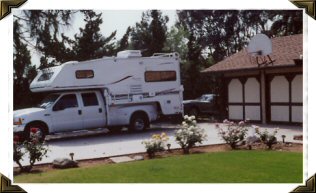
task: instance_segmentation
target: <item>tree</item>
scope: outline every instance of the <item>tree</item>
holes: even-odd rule
[[[125,33],[121,39],[118,43],[117,52],[128,49],[128,48],[130,44],[129,45],[129,40],[130,34],[132,30],[133,29],[129,26],[126,31]]]
[[[89,10],[84,10],[83,13],[84,14],[85,28],[80,28],[80,34],[75,34],[75,43],[74,48],[75,56],[76,60],[82,61],[85,60],[99,58],[106,55],[114,55],[115,45],[113,41],[115,39],[116,31],[112,32],[110,36],[106,38],[100,33],[100,26],[102,23],[102,13],[97,14],[96,12]]]
[[[66,46],[69,42],[69,38],[65,37],[63,33],[60,33],[63,27],[68,27],[71,23],[72,17],[77,11],[63,10],[47,10],[43,11],[39,10],[26,10],[15,16],[15,20],[19,20],[23,25],[21,26],[24,30],[20,37],[25,42],[31,47],[45,57],[41,59],[43,64],[48,66],[43,66],[40,68],[51,66],[57,63],[62,63],[69,60],[73,57],[73,52]]]
[[[27,101],[29,101],[32,99],[27,97],[30,92],[28,88],[29,88],[30,81],[29,80],[33,79],[36,75],[36,71],[35,66],[31,66],[31,57],[30,52],[27,48],[27,45],[21,41],[21,27],[20,23],[16,20],[15,19],[13,26],[13,40],[14,46],[13,44],[14,49],[13,58],[14,78],[13,87],[15,95],[14,96],[14,109],[15,107],[23,104]]]
[[[184,63],[183,59],[184,60],[186,60],[186,57],[188,53],[188,49],[187,44],[189,40],[189,32],[181,25],[176,25],[171,27],[170,31],[167,32],[167,36],[165,46],[163,49],[163,51],[170,52],[175,52],[179,53],[180,57]]]
[[[269,14],[269,19],[273,21],[273,23],[271,26],[271,34],[278,36],[285,36],[290,35],[303,33],[303,21],[302,23],[303,17],[303,12],[301,11],[287,10],[281,10],[283,11],[278,11],[274,14],[273,12]]]
[[[161,11],[155,10],[152,10],[145,12],[142,14],[142,18],[140,22],[136,23],[135,27],[133,27],[131,34],[131,44],[133,48],[134,49],[143,50],[143,55],[146,56],[150,56],[155,53],[160,52],[162,52],[164,45],[166,41],[167,26],[166,24],[169,20],[170,19],[166,16],[162,16],[162,15]]]

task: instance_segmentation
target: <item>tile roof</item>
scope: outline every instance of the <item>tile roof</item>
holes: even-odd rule
[[[285,66],[291,66],[295,65],[294,59],[299,59],[303,53],[303,34],[294,35],[272,38],[272,53],[270,56],[272,60],[275,60],[271,67]],[[208,68],[201,72],[220,72],[225,71],[238,70],[251,69],[258,68],[258,65],[255,59],[250,56],[247,52],[245,48],[240,51],[230,56]]]

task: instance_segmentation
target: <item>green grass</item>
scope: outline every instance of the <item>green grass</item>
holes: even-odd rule
[[[80,168],[61,170],[54,170],[43,173],[16,175],[13,182],[24,183],[302,183],[303,179],[303,160],[302,153],[267,151],[230,151],[228,152],[219,152],[200,154],[196,154],[149,160],[117,164],[100,165],[87,168]]]

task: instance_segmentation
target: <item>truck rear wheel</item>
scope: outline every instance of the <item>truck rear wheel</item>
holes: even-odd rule
[[[144,113],[138,112],[140,113],[135,113],[131,118],[129,128],[130,131],[139,132],[137,131],[142,131],[148,128],[149,126],[149,120],[146,114]]]

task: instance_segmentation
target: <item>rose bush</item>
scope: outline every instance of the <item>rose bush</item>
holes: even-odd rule
[[[237,145],[238,144],[243,142],[247,134],[248,128],[246,121],[241,121],[238,123],[225,119],[223,122],[223,125],[216,124],[216,128],[218,129],[218,133],[223,140],[233,149],[236,149]]]
[[[193,147],[198,143],[202,144],[203,141],[206,140],[207,135],[206,135],[204,130],[197,126],[197,123],[195,119],[195,116],[190,116],[185,115],[184,117],[184,121],[182,123],[182,128],[177,130],[175,134],[176,141],[180,146],[182,149],[184,154],[188,154],[191,148]]]
[[[169,140],[169,137],[165,134],[167,133],[163,133],[159,134],[156,134],[152,135],[152,136],[149,140],[145,140],[141,143],[145,145],[146,151],[150,159],[155,157],[155,153],[161,151],[165,150],[165,146],[167,141]]]
[[[256,133],[259,135],[262,142],[267,145],[268,149],[272,149],[272,146],[277,143],[277,140],[276,135],[279,129],[278,128],[274,129],[275,130],[270,133],[266,128],[263,132],[261,131],[260,131],[259,127],[254,126],[255,128]]]
[[[28,140],[21,142],[19,137],[17,136],[14,137],[14,153],[13,157],[14,161],[18,164],[19,167],[21,172],[30,172],[34,165],[36,161],[41,161],[44,156],[46,156],[46,155],[48,151],[48,146],[44,143],[46,142],[42,142],[40,137],[41,137],[40,131],[36,128],[31,128],[30,131],[30,135],[29,140]],[[29,159],[29,165],[27,166],[22,166],[21,161],[26,154],[28,155]]]

